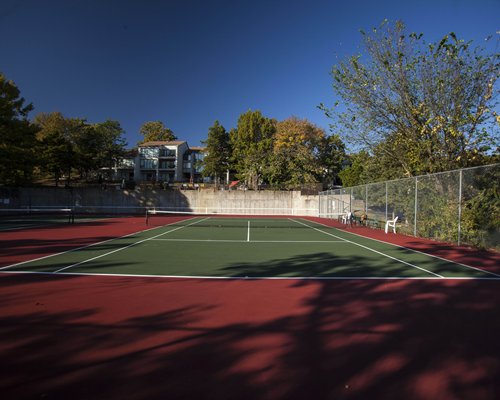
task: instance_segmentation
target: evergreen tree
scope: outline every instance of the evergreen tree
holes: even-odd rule
[[[209,128],[208,136],[207,140],[203,142],[206,147],[206,154],[202,162],[204,176],[213,176],[218,185],[220,179],[229,168],[229,164],[231,151],[229,135],[219,121],[215,121],[212,127]]]
[[[0,180],[3,184],[14,185],[19,185],[28,183],[32,181],[34,169],[37,163],[37,155],[36,128],[31,124],[27,118],[28,114],[33,108],[32,104],[25,105],[25,100],[20,95],[20,91],[15,84],[0,73]]]

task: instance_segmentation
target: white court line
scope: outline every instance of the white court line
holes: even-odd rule
[[[190,242],[212,242],[216,243],[219,242],[226,243],[224,242],[235,243],[247,243],[248,240],[212,239],[174,239],[160,238],[152,239],[152,241]],[[345,240],[342,240],[336,241],[337,240],[319,241],[293,240],[294,241],[280,240],[251,240],[251,243],[350,243]]]
[[[369,239],[381,243],[386,244],[406,250],[421,254],[447,262],[468,268],[500,278],[500,274],[498,274],[476,267],[475,267],[458,262],[441,257],[403,246],[388,242],[377,239],[366,237],[356,233],[348,231],[344,231],[346,233],[360,237],[365,239]],[[332,226],[327,225],[319,222],[310,220],[305,220],[328,228],[339,229]],[[490,278],[484,278],[487,279],[492,279]],[[457,277],[453,279],[458,279]]]
[[[383,256],[412,267],[423,271],[440,278],[445,278],[438,274],[421,267],[415,265],[402,260],[391,256],[376,250],[360,244],[344,239],[346,241],[360,247]],[[308,227],[324,234],[339,238],[339,237],[328,232],[326,232],[297,220],[289,219],[292,221]]]
[[[53,272],[54,273],[58,273],[66,270],[89,262],[123,250],[156,238],[169,233],[182,229],[186,227],[191,226],[206,220],[211,217],[208,217],[203,219],[196,221],[190,224],[185,225],[157,235],[150,238],[147,238],[133,243],[129,245],[103,254],[68,266],[64,267]]]
[[[205,276],[165,275],[141,274],[100,273],[68,272],[61,272],[57,276],[80,276],[103,277],[125,277],[133,279],[138,278],[178,279],[195,279],[218,280],[308,280],[328,281],[343,280],[378,280],[382,281],[387,280],[400,280],[427,281],[425,280],[442,281],[448,280],[455,281],[475,281],[479,280],[494,281],[500,281],[500,278],[470,277],[445,277],[438,280],[434,277],[403,277],[399,276],[391,277],[344,276],[313,276],[299,277],[289,276],[277,277],[255,276],[248,277],[238,276]],[[0,274],[8,274],[12,275],[17,274],[45,275],[54,276],[54,272],[18,271],[0,271]]]
[[[250,220],[248,220],[247,236],[247,242],[250,242]]]

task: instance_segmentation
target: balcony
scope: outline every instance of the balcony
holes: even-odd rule
[[[140,168],[143,169],[156,169],[157,165],[157,160],[151,159],[145,159],[141,158],[140,161]]]
[[[160,149],[159,153],[159,157],[162,158],[176,158],[176,152],[175,150],[167,149]]]
[[[159,166],[159,170],[175,170],[176,166],[174,161],[162,161],[160,160]]]

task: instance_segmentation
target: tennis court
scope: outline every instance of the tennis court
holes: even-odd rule
[[[174,215],[149,217],[150,224],[137,232],[30,260],[1,267],[5,271],[60,273],[85,273],[152,276],[232,278],[272,278],[289,277],[310,279],[329,278],[465,278],[498,279],[500,275],[493,272],[428,255],[420,252],[367,238],[310,220],[298,218],[235,218],[211,216],[178,217]]]
[[[500,274],[497,254],[456,248],[360,227],[349,227],[319,218],[155,214],[145,217],[103,218],[75,218],[74,222],[44,223],[26,227],[0,229],[0,325],[2,364],[0,368],[0,382],[5,398],[57,398],[158,399],[162,398],[275,399],[331,398],[414,399],[496,399],[500,393],[500,322],[497,316],[500,305]]]

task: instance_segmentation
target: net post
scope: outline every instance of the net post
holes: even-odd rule
[[[459,179],[458,200],[458,229],[457,234],[458,236],[457,241],[457,245],[460,246],[461,244],[461,229],[462,209],[462,195],[463,175],[463,169],[460,169],[459,174]]]
[[[418,203],[418,177],[415,177],[415,187],[414,206],[414,230],[413,234],[416,238],[417,234],[417,223]]]
[[[149,211],[147,207],[144,209],[146,210],[145,215],[145,225],[149,225]]]

